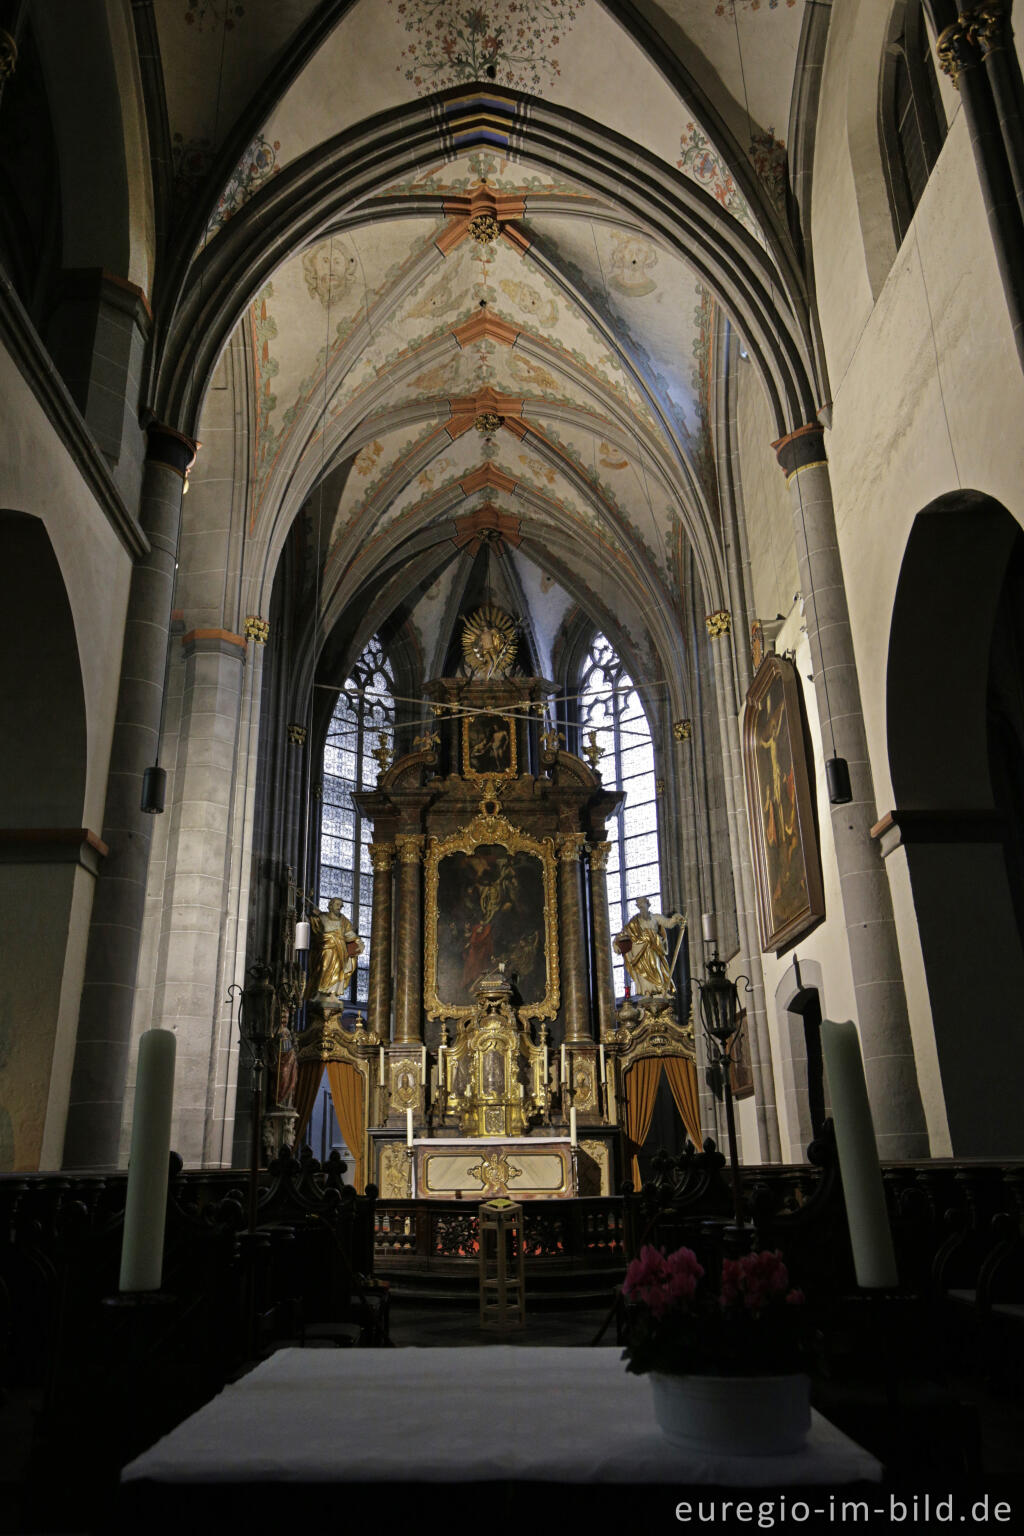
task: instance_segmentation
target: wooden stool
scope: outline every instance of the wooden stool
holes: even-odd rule
[[[522,1208],[506,1198],[497,1198],[480,1206],[478,1219],[479,1255],[480,1328],[503,1331],[525,1327],[525,1286]],[[515,1246],[515,1257],[509,1250],[513,1242]]]

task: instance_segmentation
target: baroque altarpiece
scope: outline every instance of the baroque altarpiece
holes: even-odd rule
[[[623,795],[604,787],[598,766],[568,751],[558,733],[545,725],[554,683],[514,672],[516,624],[500,610],[486,605],[463,621],[464,668],[424,687],[432,724],[407,752],[383,767],[375,789],[354,797],[372,829],[373,890],[367,1015],[357,1019],[313,1002],[298,1042],[299,1071],[308,1079],[327,1065],[336,1099],[348,1103],[342,1131],[356,1158],[358,1182],[374,1182],[384,1199],[560,1198],[613,1193],[630,1154],[628,1071],[640,1060],[679,1059],[693,1074],[693,1032],[671,996],[631,999],[616,1011],[606,879],[608,824]]]

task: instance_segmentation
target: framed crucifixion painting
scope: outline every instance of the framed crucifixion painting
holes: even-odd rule
[[[743,725],[743,756],[762,951],[781,951],[819,923],[825,916],[823,885],[807,745],[799,683],[793,664],[784,658],[769,654],[763,661],[749,689]]]

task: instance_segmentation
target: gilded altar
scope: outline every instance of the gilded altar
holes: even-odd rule
[[[489,1198],[496,1193],[534,1199],[614,1191],[620,1171],[622,1076],[617,1061],[630,1047],[616,1014],[606,880],[606,827],[623,797],[603,785],[592,744],[588,761],[567,750],[551,717],[552,682],[512,673],[514,622],[491,606],[466,620],[465,671],[426,684],[426,719],[408,752],[394,755],[381,743],[378,786],[355,797],[373,832],[369,850],[373,871],[367,1040],[376,1043],[376,1062],[362,1040],[359,1063],[367,1085],[366,1169],[387,1198]]]

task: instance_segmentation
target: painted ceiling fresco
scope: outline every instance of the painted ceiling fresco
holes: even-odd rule
[[[251,360],[250,532],[257,537],[289,522],[327,470],[334,470],[322,603],[325,614],[354,599],[372,572],[409,557],[408,608],[425,659],[442,652],[460,567],[477,546],[458,532],[468,518],[497,518],[534,617],[535,640],[547,666],[559,627],[573,605],[617,608],[640,646],[660,616],[679,614],[680,540],[717,524],[710,418],[715,303],[684,257],[625,209],[614,188],[599,196],[574,178],[571,159],[540,164],[492,146],[429,159],[347,210],[345,227],[327,228],[281,263],[252,300],[244,321]],[[733,137],[722,144],[600,0],[356,0],[323,35],[293,82],[274,87],[274,69],[324,8],[306,0],[155,0],[178,208],[197,196],[216,151],[260,90],[267,109],[238,165],[204,212],[203,248],[282,170],[364,119],[446,89],[483,84],[526,93],[599,122],[657,158],[667,185],[699,187],[744,248],[768,249],[786,193],[785,139],[803,0],[667,0],[641,8],[694,77]],[[497,239],[471,238],[467,206],[505,198]]]

